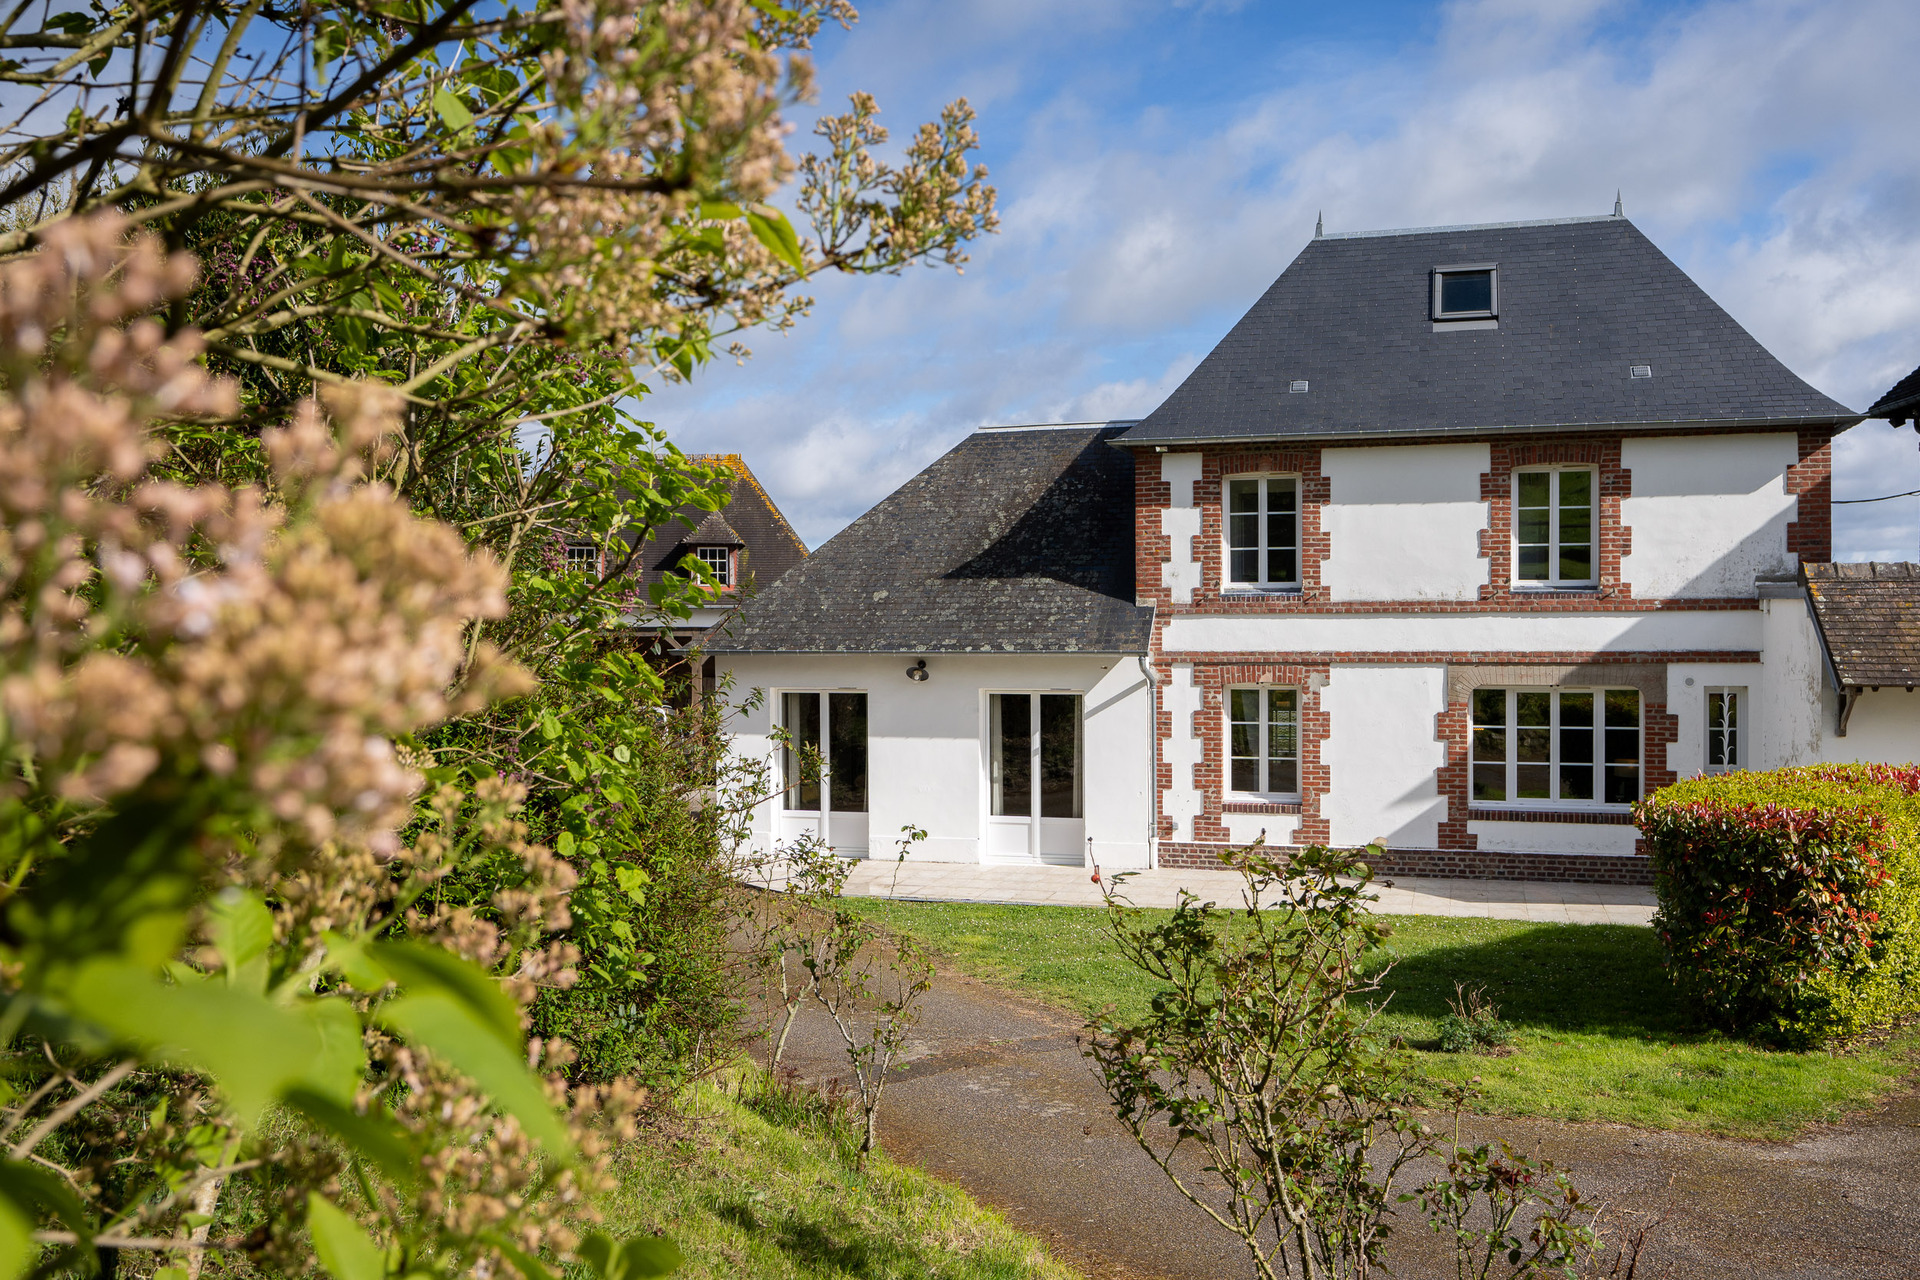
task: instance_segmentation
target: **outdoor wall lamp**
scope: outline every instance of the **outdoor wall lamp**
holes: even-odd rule
[[[925,682],[929,677],[926,661],[923,657],[905,671],[909,679],[919,682]]]

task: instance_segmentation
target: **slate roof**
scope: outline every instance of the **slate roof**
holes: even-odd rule
[[[1885,419],[1897,427],[1910,420],[1920,420],[1920,368],[1917,368],[1892,387],[1867,410],[1865,417]]]
[[[1150,633],[1152,610],[1135,605],[1133,466],[1131,454],[1108,445],[1128,424],[1082,425],[1064,428],[982,430],[968,437],[743,606],[737,617],[708,635],[707,652],[994,653],[1144,653]]]
[[[1851,424],[1861,416],[1811,387],[1781,364],[1623,216],[1317,237],[1165,402],[1124,437],[1127,444],[1300,437],[1341,438],[1706,424],[1752,426]],[[1467,264],[1497,265],[1498,328],[1436,330],[1430,309],[1432,269]],[[1630,377],[1634,365],[1650,365],[1652,377]],[[1309,384],[1305,394],[1288,390],[1295,379]]]
[[[1920,686],[1920,564],[1898,562],[1803,564],[1803,579],[1836,682],[1843,687]]]
[[[743,546],[741,588],[763,587],[806,558],[807,550],[739,454],[721,455],[693,455],[696,461],[720,464],[733,474],[729,484],[730,500],[721,512],[705,512],[694,506],[681,507],[678,518],[662,525],[642,548],[638,559],[644,583],[652,584],[672,574],[692,548],[701,545]]]

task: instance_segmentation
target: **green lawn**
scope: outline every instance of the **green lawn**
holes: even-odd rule
[[[630,1143],[621,1155],[619,1187],[600,1199],[608,1230],[617,1237],[662,1231],[680,1247],[688,1261],[675,1280],[826,1280],[843,1277],[864,1280],[1079,1280],[1079,1273],[1049,1258],[1038,1241],[1019,1232],[958,1189],[879,1155],[864,1173],[852,1167],[850,1131],[821,1124],[814,1107],[746,1105],[721,1086],[694,1089],[667,1140]]]
[[[1405,1039],[1430,1075],[1460,1081],[1480,1075],[1487,1113],[1619,1121],[1644,1126],[1777,1138],[1870,1104],[1912,1070],[1920,1034],[1908,1033],[1887,1044],[1844,1054],[1776,1052],[1691,1028],[1662,974],[1657,941],[1649,928],[1426,917],[1388,917],[1394,928],[1383,1031]],[[1117,959],[1103,930],[1104,912],[1090,908],[903,903],[859,899],[855,907],[888,926],[912,934],[968,971],[1089,1014],[1112,1002],[1123,1014],[1143,1010],[1155,984]],[[1517,1032],[1513,1056],[1498,1058],[1431,1052],[1456,981],[1483,985]]]

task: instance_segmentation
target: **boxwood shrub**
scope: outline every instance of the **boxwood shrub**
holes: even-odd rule
[[[1652,860],[1658,906],[1654,923],[1663,943],[1669,976],[1706,1021],[1723,1029],[1802,1047],[1857,1034],[1920,1011],[1920,766],[1867,764],[1810,766],[1698,778],[1662,789],[1639,803],[1635,816]]]

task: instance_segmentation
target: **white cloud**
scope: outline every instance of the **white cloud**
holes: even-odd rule
[[[1439,9],[1431,37],[1395,44],[1321,28],[1260,44],[1252,36],[1288,28],[1263,6],[1169,10],[1137,1],[956,0],[952,5],[880,5],[861,30],[823,57],[823,97],[855,85],[876,87],[897,131],[961,93],[977,102],[1003,204],[1003,234],[979,248],[965,278],[929,272],[824,287],[820,313],[791,338],[767,341],[748,370],[717,369],[654,408],[691,446],[741,448],[811,541],[833,531],[979,422],[1139,416],[1151,409],[1299,250],[1322,208],[1330,231],[1605,212],[1619,187],[1636,222],[1775,353],[1824,391],[1861,408],[1920,359],[1920,136],[1899,91],[1920,36],[1920,8],[1905,0],[1664,4],[1609,0],[1473,0]],[[1837,489],[1844,497],[1920,487],[1914,435],[1867,423],[1838,442]],[[1920,499],[1837,510],[1839,550],[1849,556],[1920,554]]]

